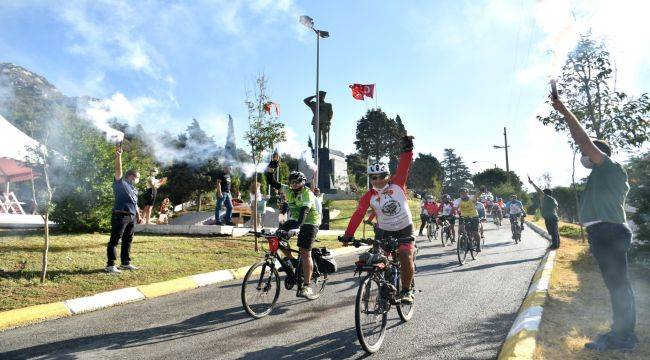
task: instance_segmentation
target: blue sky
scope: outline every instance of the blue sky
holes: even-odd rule
[[[222,144],[225,138],[227,113],[233,115],[240,147],[246,126],[245,94],[261,71],[267,75],[272,98],[282,106],[282,120],[290,131],[286,149],[302,149],[309,134],[311,114],[301,101],[315,89],[315,40],[312,33],[298,23],[298,15],[308,14],[316,20],[316,26],[330,31],[331,37],[321,41],[321,88],[328,91],[327,99],[334,106],[331,147],[347,152],[353,151],[355,123],[375,101],[365,103],[352,99],[347,85],[356,82],[377,84],[377,104],[391,116],[399,114],[416,140],[416,152],[431,152],[440,158],[444,147],[455,148],[474,172],[491,166],[490,161],[504,167],[504,154],[491,146],[503,143],[502,130],[506,125],[512,147],[511,167],[522,176],[529,172],[534,178],[549,170],[555,185],[569,182],[570,153],[565,134],[557,134],[538,123],[533,116],[548,110],[543,104],[547,89],[547,79],[556,64],[548,50],[554,50],[560,62],[581,30],[589,28],[611,46],[619,68],[621,86],[633,94],[646,91],[650,80],[650,46],[640,46],[639,39],[650,39],[647,27],[640,26],[649,6],[635,1],[508,1],[266,1],[89,1],[57,2],[0,0],[0,60],[16,63],[42,75],[68,95],[87,95],[110,100],[125,121],[143,124],[149,131],[182,131],[194,116]]]

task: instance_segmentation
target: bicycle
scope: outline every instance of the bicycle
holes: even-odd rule
[[[271,313],[279,297],[281,280],[279,275],[278,268],[285,272],[284,284],[285,290],[291,290],[297,285],[297,295],[302,290],[304,283],[300,256],[296,261],[295,268],[290,259],[283,259],[277,251],[282,250],[296,254],[300,252],[292,249],[288,242],[289,237],[286,231],[278,230],[274,233],[270,234],[262,232],[257,234],[264,237],[268,242],[269,249],[265,251],[264,259],[252,265],[247,272],[242,283],[241,298],[244,309],[253,318],[259,319]],[[326,248],[313,248],[311,253],[314,265],[311,283],[314,294],[307,300],[314,300],[320,297],[325,288],[329,273],[334,273],[337,269],[336,261],[331,256]]]
[[[440,217],[442,223],[440,237],[443,247],[447,245],[447,243],[451,243],[455,240],[453,236],[452,235],[452,226],[450,222],[448,221],[446,216],[442,216],[444,217]]]
[[[366,274],[360,282],[355,302],[355,326],[358,339],[363,349],[368,353],[374,353],[380,349],[385,337],[387,322],[387,316],[392,306],[396,307],[400,319],[404,322],[408,322],[414,314],[414,304],[402,303],[398,298],[401,288],[400,264],[397,250],[400,243],[411,242],[412,238],[397,239],[393,238],[382,239],[382,240],[367,239],[351,240],[352,245],[358,247],[363,244],[372,245],[371,249],[366,253],[362,254],[356,264],[354,275]],[[410,286],[414,287],[414,280]]]
[[[497,228],[499,230],[502,223],[502,215],[500,210],[493,210],[492,213],[493,221]]]
[[[435,222],[435,217],[433,216],[428,216],[427,221],[426,229],[427,233],[427,237],[430,243],[434,240],[432,239],[437,239],[437,225]]]
[[[511,229],[515,243],[516,244],[520,243],[521,241],[521,227],[518,216],[511,215],[510,218],[511,225]]]
[[[459,236],[457,242],[457,254],[460,265],[463,265],[465,262],[469,252],[473,260],[475,260],[478,254],[476,240],[474,239],[470,240],[467,229],[467,223],[470,218],[463,217],[459,217]]]

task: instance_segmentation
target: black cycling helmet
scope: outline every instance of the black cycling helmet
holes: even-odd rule
[[[289,183],[296,182],[303,182],[303,184],[306,180],[306,177],[302,172],[298,171],[293,171],[289,174],[289,178],[288,176]]]
[[[466,188],[461,188],[459,192],[462,193],[467,193],[468,191],[468,189]]]

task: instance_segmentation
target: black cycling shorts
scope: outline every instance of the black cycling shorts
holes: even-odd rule
[[[451,215],[443,215],[439,217],[441,218],[441,220],[445,219],[452,225],[454,225],[456,220],[455,216]]]
[[[413,224],[411,224],[406,227],[400,230],[394,231],[389,231],[383,230],[379,228],[375,228],[375,240],[384,239],[391,237],[398,239],[402,239],[412,237],[412,242],[416,241],[413,235],[414,233]]]
[[[298,247],[310,250],[317,237],[318,230],[318,226],[309,224],[304,224],[300,226],[297,243]],[[298,227],[298,222],[295,220],[288,220],[280,227],[282,230],[287,231]]]
[[[477,217],[472,217],[468,218],[464,217],[466,218],[461,218],[461,224],[463,220],[464,221],[468,222],[467,223],[466,227],[469,232],[478,232],[479,230],[479,218]]]

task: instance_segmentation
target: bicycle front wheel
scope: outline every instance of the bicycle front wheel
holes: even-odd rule
[[[412,304],[408,304],[400,302],[397,306],[397,311],[400,318],[403,322],[405,322],[409,321],[412,317],[414,313],[414,303]],[[414,284],[414,281],[412,281],[411,285],[413,288]],[[401,276],[400,278],[400,287],[401,285]]]
[[[432,241],[434,237],[434,233],[433,226],[430,222],[428,225],[427,223],[427,237],[430,243]]]
[[[387,322],[387,306],[388,301],[382,293],[382,284],[375,278],[373,274],[368,274],[362,281],[358,290],[355,305],[355,323],[357,336],[362,347],[368,353],[373,353],[379,350],[384,340]]]
[[[464,234],[462,234],[462,235],[458,237],[457,244],[457,252],[458,258],[460,265],[463,265],[466,259],[468,250],[468,241],[469,241],[468,237]]]
[[[245,276],[242,284],[241,297],[242,303],[245,310],[248,314],[254,318],[260,318],[269,314],[275,305],[279,297],[280,289],[280,280],[277,269],[271,266],[265,261],[261,261],[251,266]]]

